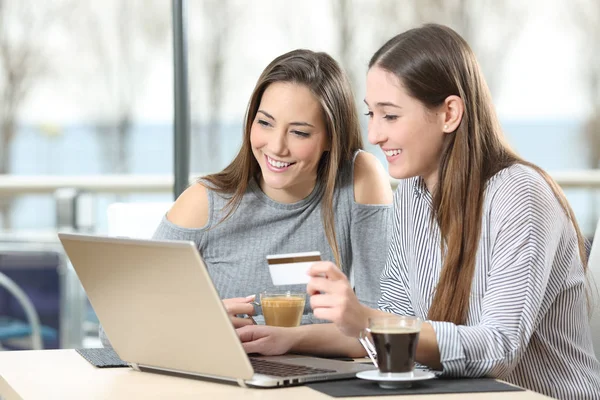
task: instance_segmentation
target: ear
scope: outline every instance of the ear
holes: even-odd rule
[[[442,131],[445,133],[450,133],[455,132],[458,128],[461,122],[464,111],[464,102],[460,97],[455,95],[451,95],[446,98],[442,107]]]

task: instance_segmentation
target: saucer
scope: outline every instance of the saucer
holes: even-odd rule
[[[359,372],[356,375],[357,378],[378,382],[380,387],[386,389],[394,389],[411,387],[413,382],[417,381],[428,380],[436,377],[432,372],[420,370],[413,370],[412,372],[404,373],[382,373],[378,370],[368,370]]]

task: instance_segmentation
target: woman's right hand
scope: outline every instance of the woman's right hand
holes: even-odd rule
[[[254,315],[254,308],[253,303],[255,299],[255,295],[253,295],[243,298],[234,298],[226,299],[222,300],[226,310],[233,324],[236,329],[247,325],[251,325],[256,324],[251,316]],[[249,316],[247,318],[237,316],[242,314],[245,314]]]
[[[346,276],[337,266],[330,262],[315,262],[310,268],[308,273],[311,277],[307,287],[307,292],[310,296],[310,303],[315,317],[327,320],[332,322],[346,335],[352,337],[359,337],[360,333],[367,327],[368,315],[369,309],[360,304]]]

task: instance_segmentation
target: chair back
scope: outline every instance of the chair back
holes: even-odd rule
[[[34,350],[39,350],[43,349],[43,345],[41,335],[40,323],[38,314],[32,302],[23,290],[11,279],[3,273],[0,272],[0,287],[4,288],[16,299],[23,309],[26,316],[29,327],[31,340],[31,348]]]

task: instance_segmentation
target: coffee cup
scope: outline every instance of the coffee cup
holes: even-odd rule
[[[380,316],[369,318],[367,331],[371,338],[365,338],[372,341],[372,346],[375,350],[377,357],[377,365],[380,373],[393,375],[402,374],[409,374],[413,372],[417,347],[422,321],[419,317],[390,315],[388,316]]]
[[[306,297],[306,293],[302,292],[291,292],[264,292],[260,294],[260,302],[266,326],[267,325],[283,327],[295,327],[300,325],[304,311]]]

